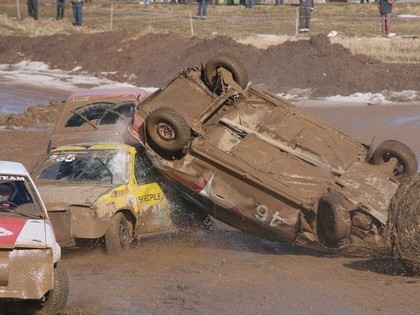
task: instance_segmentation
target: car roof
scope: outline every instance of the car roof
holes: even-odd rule
[[[16,162],[4,161],[0,161],[0,174],[22,175],[29,176],[29,174],[24,165],[20,163]]]
[[[118,97],[122,95],[132,95],[141,101],[148,96],[148,93],[143,89],[136,87],[122,87],[118,88],[104,88],[84,89],[76,91],[68,97],[68,101],[75,97],[89,96],[96,97],[110,96],[114,97]]]
[[[122,143],[105,142],[103,143],[81,143],[77,144],[65,145],[54,148],[51,152],[52,153],[59,151],[81,150],[108,150],[123,149],[129,151],[135,148],[135,145],[126,144]]]

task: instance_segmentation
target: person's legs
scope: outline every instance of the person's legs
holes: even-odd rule
[[[203,5],[202,13],[203,17],[206,17],[207,1],[208,0],[202,0],[202,7]]]
[[[389,34],[391,31],[391,13],[385,13],[384,16],[384,32],[385,34]]]
[[[83,7],[83,2],[81,2],[76,4],[77,6],[77,14],[76,25],[78,26],[82,26]]]
[[[310,25],[310,20],[312,11],[311,8],[307,7],[306,6],[305,19],[305,28],[308,32],[309,31]]]
[[[27,0],[28,15],[31,17],[33,17],[34,16],[33,11],[33,5],[32,0]]]
[[[306,22],[305,19],[306,19],[305,14],[305,7],[301,6],[299,8],[299,32],[302,32],[305,27]]]
[[[197,12],[197,16],[200,17],[201,17],[203,13],[202,10],[202,1],[204,0],[197,0],[197,5],[198,7]]]
[[[64,15],[65,4],[65,0],[57,0],[57,17],[55,18],[59,19],[63,19]]]
[[[38,0],[32,0],[33,8],[33,16],[35,20],[38,20]]]

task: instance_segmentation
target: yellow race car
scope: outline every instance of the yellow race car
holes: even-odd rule
[[[37,166],[32,175],[42,194],[51,220],[56,232],[57,241],[64,247],[70,247],[86,243],[87,240],[104,240],[107,252],[111,254],[119,254],[129,247],[130,243],[136,238],[168,232],[176,230],[168,201],[160,185],[157,181],[158,175],[150,162],[147,158],[142,147],[116,143],[89,143],[57,147]]]

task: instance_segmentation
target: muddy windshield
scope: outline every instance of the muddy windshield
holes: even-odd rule
[[[119,185],[128,181],[129,153],[123,150],[84,150],[64,151],[51,153],[41,166],[35,176],[35,178],[39,179],[58,180],[64,182],[95,182],[107,184]]]
[[[43,215],[43,209],[37,196],[37,195],[33,189],[31,183],[26,176],[16,175],[0,174],[0,217],[5,216],[21,216],[34,218],[38,218]]]

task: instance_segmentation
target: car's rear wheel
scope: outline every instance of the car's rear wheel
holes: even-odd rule
[[[105,247],[108,254],[113,255],[120,255],[125,251],[129,249],[132,238],[132,226],[123,213],[119,212],[112,217],[109,228],[108,229],[105,234]]]
[[[381,143],[376,149],[373,154],[371,158],[371,163],[376,165],[380,165],[386,163],[392,158],[397,158],[397,164],[393,172],[394,177],[401,182],[408,178],[412,177],[417,173],[418,169],[418,165],[416,157],[412,150],[408,146],[398,141],[392,140],[388,140]]]
[[[329,240],[335,242],[341,241],[349,236],[351,227],[351,220],[349,212],[346,206],[346,203],[343,197],[337,193],[332,192],[325,195],[320,198],[318,205],[318,211],[317,216],[318,220],[318,224],[324,236]]]
[[[69,283],[67,274],[61,266],[58,262],[54,271],[54,280],[53,289],[48,292],[44,297],[45,301],[42,302],[41,309],[34,313],[38,314],[55,314],[62,310],[65,306],[67,302],[69,290]]]
[[[176,153],[180,152],[184,149],[191,137],[191,130],[187,123],[181,115],[171,108],[165,107],[160,107],[148,115],[146,119],[146,132],[147,140],[156,151],[161,154],[170,153]]]
[[[420,175],[417,175],[404,182],[398,189],[391,203],[388,222],[388,226],[390,241],[394,254],[403,261],[410,270],[418,274],[420,273],[420,197]]]
[[[211,90],[217,89],[220,85],[218,73],[218,68],[222,67],[231,72],[233,78],[236,83],[243,89],[246,87],[249,81],[248,78],[248,74],[246,68],[239,59],[235,56],[231,54],[227,53],[220,53],[209,59],[204,68],[205,75]]]

